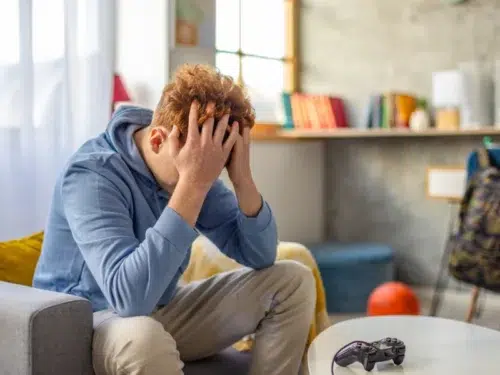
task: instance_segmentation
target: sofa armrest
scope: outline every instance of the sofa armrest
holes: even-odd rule
[[[58,374],[92,374],[91,350],[93,326],[93,316],[90,302],[84,299],[72,296],[4,282],[0,282],[0,367],[3,374],[41,375]]]

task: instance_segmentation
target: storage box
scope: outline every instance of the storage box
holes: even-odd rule
[[[394,252],[389,246],[381,244],[363,243],[327,243],[310,247],[318,265],[325,289],[328,313],[366,313],[366,306],[369,295],[379,284],[394,280]]]

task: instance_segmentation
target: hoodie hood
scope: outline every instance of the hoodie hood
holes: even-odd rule
[[[153,111],[148,109],[134,106],[122,106],[114,112],[106,130],[106,136],[114,149],[120,154],[129,167],[151,182],[156,186],[157,184],[144,161],[134,141],[133,134],[139,129],[149,125],[152,121]]]

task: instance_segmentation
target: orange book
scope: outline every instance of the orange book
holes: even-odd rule
[[[330,101],[328,96],[323,95],[319,98],[321,109],[321,113],[323,120],[323,128],[328,129],[332,128],[336,128],[336,124],[335,119],[332,108],[330,104]]]
[[[310,117],[308,113],[309,112],[306,95],[301,93],[298,93],[298,99],[301,116],[303,123],[303,128],[306,129],[311,129],[312,126]]]
[[[325,112],[325,108],[323,98],[323,96],[317,95],[315,97],[315,101],[316,109],[318,114],[320,125],[320,129],[326,129],[329,127],[328,120],[327,116],[328,116],[327,112]]]
[[[411,114],[416,110],[416,104],[417,106],[416,98],[410,95],[402,94],[395,94],[395,126],[398,127],[409,128],[409,122]]]
[[[292,113],[293,123],[294,121],[294,127],[297,129],[301,129],[303,128],[303,124],[301,115],[300,110],[300,105],[297,93],[293,93],[290,97]]]
[[[309,113],[308,111],[311,121],[311,128],[314,129],[318,130],[322,128],[321,122],[321,118],[318,110],[317,101],[317,96],[315,95],[309,95],[307,98]]]

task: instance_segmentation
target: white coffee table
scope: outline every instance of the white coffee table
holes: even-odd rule
[[[334,375],[377,374],[434,375],[473,375],[500,374],[500,331],[493,330],[458,321],[422,316],[385,316],[383,317],[370,317],[348,320],[334,325],[323,332],[314,340],[308,351],[308,366],[310,375],[331,375],[331,364],[334,354],[343,346],[351,341],[360,340],[371,342],[379,340],[385,337],[395,337],[403,341],[406,346],[406,355],[402,366],[396,366],[391,362],[378,363],[371,372],[366,372],[359,361],[345,368],[334,365]]]

